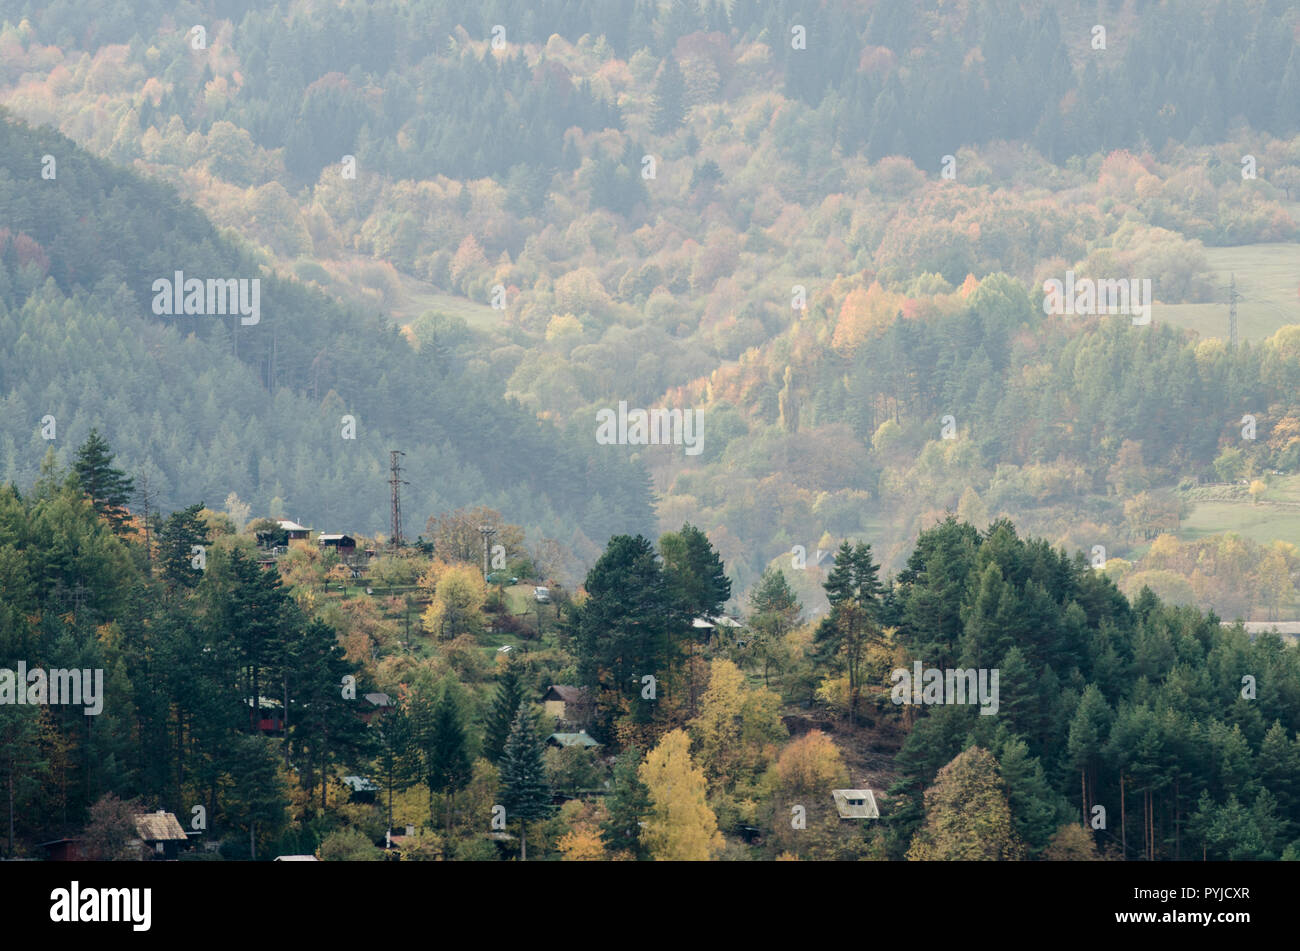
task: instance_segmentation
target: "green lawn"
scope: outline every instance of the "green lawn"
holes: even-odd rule
[[[1300,283],[1300,243],[1270,243],[1205,249],[1212,270],[1221,289],[1224,301],[1230,276],[1235,274],[1238,293],[1238,326],[1241,340],[1262,340],[1286,324],[1300,323],[1300,297],[1296,294]],[[1153,319],[1193,329],[1203,337],[1227,338],[1227,303],[1162,304],[1153,310]]]
[[[1191,514],[1183,523],[1178,533],[1180,537],[1189,540],[1226,532],[1233,532],[1259,543],[1267,543],[1278,539],[1300,544],[1300,508],[1272,506],[1265,503],[1258,504],[1225,502],[1210,502],[1196,505]]]
[[[392,315],[399,324],[406,324],[427,311],[431,310],[463,318],[472,329],[483,331],[493,331],[501,325],[502,313],[486,305],[477,303],[464,297],[446,294],[439,291],[432,285],[406,274],[399,274],[402,292],[401,297],[391,308]]]
[[[1269,505],[1268,502],[1300,502],[1300,474],[1272,478],[1258,505],[1245,501],[1238,502],[1214,501],[1195,503],[1191,513],[1183,523],[1178,534],[1185,539],[1193,539],[1219,533],[1231,531],[1263,544],[1277,539],[1300,543],[1300,506]]]

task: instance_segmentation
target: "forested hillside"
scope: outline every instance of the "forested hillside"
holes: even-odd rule
[[[350,411],[414,454],[421,520],[440,510],[482,500],[559,542],[571,582],[589,567],[606,533],[646,524],[639,478],[577,456],[545,491],[574,497],[540,507],[517,487],[521,453],[492,454],[519,434],[499,411],[473,414],[492,428],[472,451],[442,430],[446,401],[399,414],[429,430],[408,433],[392,412],[415,388],[405,367],[463,367],[487,400],[504,395],[588,443],[596,409],[617,404],[699,406],[708,419],[702,454],[692,460],[651,447],[630,453],[652,471],[661,531],[687,520],[703,525],[731,564],[739,594],[797,546],[828,549],[852,533],[878,533],[886,564],[895,571],[918,531],[949,507],[976,521],[1007,515],[1069,548],[1101,546],[1175,596],[1245,614],[1300,611],[1293,589],[1235,596],[1143,559],[1148,539],[1177,529],[1193,507],[1182,481],[1252,481],[1297,472],[1291,324],[1300,322],[1300,271],[1228,273],[1218,249],[1296,248],[1300,112],[1295,11],[1280,3],[1159,3],[1137,15],[1117,7],[1099,23],[1036,1],[963,3],[932,11],[918,5],[642,3],[550,3],[523,12],[440,3],[194,8],[192,17],[140,8],[139,28],[84,7],[35,7],[3,28],[8,107],[148,176],[170,181],[286,279],[348,298],[376,328],[398,327],[420,355],[285,323],[220,344],[256,370],[263,390],[306,394],[327,421]],[[235,490],[259,512],[284,499],[293,516],[375,533],[385,526],[377,457],[307,460],[284,431],[256,438],[236,463],[208,419],[203,448],[235,471],[203,483],[210,504]],[[1082,276],[1150,275],[1155,302],[1151,327],[1083,317],[1043,319],[1039,286],[1069,269]],[[1226,345],[1228,283],[1241,277],[1243,348]],[[168,479],[177,464],[127,437],[117,442],[132,467],[151,462]],[[1246,413],[1258,420],[1253,444],[1236,436]],[[947,415],[968,445],[940,442]],[[325,474],[320,494],[299,487],[306,472]],[[800,591],[823,609],[816,577]],[[580,536],[556,521],[575,510]],[[451,459],[428,454],[451,438]]]
[[[17,1],[0,12],[0,849],[4,858],[134,858],[136,817],[163,809],[189,825],[166,858],[374,860],[1294,860],[1300,857],[1300,210],[1300,8],[1283,0],[1105,0],[1078,11],[1044,0],[401,0]],[[102,710],[24,699],[21,670],[102,672]]]
[[[614,457],[597,455],[501,397],[491,382],[446,351],[421,359],[383,315],[357,306],[345,307],[311,287],[263,273],[253,255],[170,190],[84,154],[65,138],[6,120],[0,128],[0,331],[11,344],[0,357],[4,396],[0,434],[6,480],[30,484],[48,448],[62,458],[95,426],[109,435],[132,473],[148,481],[157,507],[170,512],[195,496],[217,507],[233,493],[262,513],[279,512],[322,527],[379,533],[388,526],[388,449],[403,449],[406,467],[419,478],[407,501],[419,513],[415,535],[430,513],[488,500],[512,512],[537,533],[581,550],[614,531],[644,529],[651,516],[644,475]],[[179,271],[194,276],[262,276],[261,321],[251,327],[232,317],[157,317],[151,310],[153,282]],[[47,154],[58,155],[58,178],[47,188],[31,188],[32,174]],[[354,417],[356,438],[347,439],[344,416]],[[54,417],[53,440],[41,419]]]

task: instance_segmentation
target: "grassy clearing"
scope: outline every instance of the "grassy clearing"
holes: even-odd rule
[[[1178,534],[1184,539],[1194,539],[1230,531],[1260,543],[1278,540],[1300,543],[1300,508],[1293,505],[1277,505],[1268,503],[1300,503],[1300,475],[1272,476],[1268,488],[1262,495],[1260,504],[1252,504],[1247,498],[1240,501],[1209,501],[1195,503],[1191,513],[1183,523]]]
[[[1276,540],[1300,542],[1300,509],[1285,508],[1264,503],[1258,504],[1227,502],[1211,502],[1196,505],[1191,514],[1183,523],[1178,533],[1185,541],[1226,532],[1233,532],[1259,543],[1266,543]]]
[[[1300,297],[1296,294],[1300,283],[1300,243],[1270,243],[1262,244],[1204,249],[1220,289],[1222,302],[1160,305],[1153,312],[1153,319],[1194,330],[1202,337],[1226,339],[1228,315],[1226,296],[1230,276],[1235,275],[1239,295],[1238,316],[1239,335],[1242,340],[1263,340],[1285,324],[1300,323]]]
[[[446,294],[439,291],[432,285],[406,274],[399,274],[401,295],[391,308],[392,315],[399,324],[407,324],[426,311],[433,310],[452,316],[461,317],[473,329],[485,332],[495,331],[501,325],[501,312],[493,310],[490,306],[474,302],[464,297]]]

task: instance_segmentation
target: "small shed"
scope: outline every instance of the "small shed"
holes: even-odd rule
[[[344,534],[322,534],[318,536],[318,544],[323,548],[335,548],[341,557],[354,554],[356,549],[356,540],[351,536]]]
[[[873,793],[870,789],[839,789],[831,791],[841,819],[873,819],[880,817]]]
[[[78,861],[82,859],[81,848],[81,839],[73,837],[67,837],[46,842],[39,843],[37,847],[45,849],[47,861]]]
[[[282,855],[277,857],[272,861],[279,862],[302,861],[305,862],[316,862],[321,861],[314,855]]]
[[[581,748],[595,748],[601,745],[583,730],[574,733],[556,732],[547,737],[546,745],[562,748],[576,747]]]
[[[169,860],[175,860],[182,843],[188,844],[188,836],[174,814],[161,810],[155,812],[134,816],[137,834],[146,848],[151,851],[151,858]]]

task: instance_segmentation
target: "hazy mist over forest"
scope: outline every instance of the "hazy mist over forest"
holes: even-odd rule
[[[462,859],[1297,859],[1300,846],[1300,8],[1285,0],[1098,0],[540,0],[533,2],[10,0],[0,4],[0,800],[0,855],[45,859],[44,844],[76,841],[83,857],[134,858],[133,817],[163,809],[183,824],[181,858]],[[100,671],[102,712],[22,698],[24,669]]]

